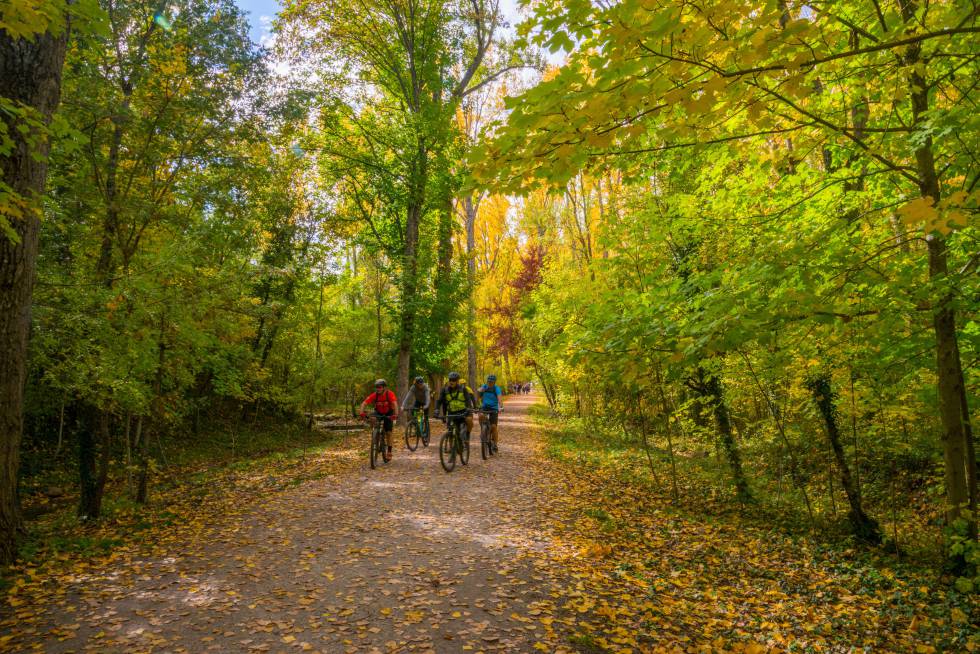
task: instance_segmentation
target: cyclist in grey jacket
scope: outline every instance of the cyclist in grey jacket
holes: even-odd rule
[[[429,434],[429,420],[428,411],[430,404],[431,396],[429,388],[422,376],[417,376],[405,395],[402,406],[402,411],[406,412],[406,415],[411,415],[410,411],[415,410],[421,410],[424,416],[425,430]]]

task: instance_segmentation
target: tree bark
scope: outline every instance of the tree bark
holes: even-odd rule
[[[102,501],[102,495],[95,467],[97,449],[95,435],[98,430],[99,417],[104,414],[96,407],[88,407],[87,415],[78,434],[78,478],[81,492],[78,499],[78,517],[93,520],[99,517]]]
[[[439,327],[439,339],[444,355],[439,366],[444,370],[448,369],[452,363],[447,355],[452,337],[451,326],[453,322],[453,311],[455,303],[452,291],[452,263],[453,245],[452,240],[454,229],[454,210],[451,199],[446,198],[439,215],[437,253],[437,266],[435,286],[436,303],[439,308],[446,311]],[[471,384],[470,389],[476,388]]]
[[[724,399],[721,381],[717,375],[698,371],[703,379],[700,390],[710,402],[716,425],[726,457],[730,467],[737,496],[740,502],[751,502],[753,498],[742,466],[740,453],[732,429],[730,413]]]
[[[162,312],[160,317],[158,339],[158,361],[153,384],[153,398],[151,404],[151,427],[160,430],[163,424],[163,404],[162,385],[164,372],[165,358],[167,348],[165,340],[166,320],[166,313]],[[136,500],[143,505],[148,501],[149,453],[149,439],[153,431],[149,431],[143,435],[140,448],[140,470]],[[140,424],[142,426],[142,416]]]
[[[967,535],[977,538],[977,521],[975,515],[977,500],[977,468],[973,450],[971,421],[965,391],[965,383],[956,330],[956,318],[951,289],[947,288],[948,271],[948,252],[945,236],[935,231],[927,235],[928,271],[930,281],[936,286],[938,295],[934,302],[933,327],[936,340],[936,358],[939,406],[942,430],[947,501],[947,522],[951,525],[962,518],[966,520]],[[909,46],[904,62],[910,71],[909,84],[913,126],[917,126],[928,117],[930,88],[918,65],[921,59],[921,44]],[[920,196],[931,200],[936,207],[941,199],[940,179],[936,168],[932,137],[928,135],[918,142],[915,157]],[[898,0],[903,19],[912,30],[918,3],[907,0]]]
[[[467,263],[468,285],[470,290],[468,304],[468,310],[467,369],[467,378],[472,389],[477,387],[476,316],[475,302],[473,296],[476,280],[475,239],[475,221],[478,213],[479,197],[475,203],[472,195],[468,195],[462,200],[465,213],[465,224],[467,255]]]
[[[823,418],[828,438],[839,470],[841,483],[850,506],[849,517],[854,535],[859,539],[874,544],[882,542],[879,524],[864,511],[859,493],[854,482],[842,445],[833,393],[829,376],[825,372],[812,376],[806,383]]]
[[[407,209],[403,255],[403,265],[401,285],[401,309],[399,343],[397,362],[396,387],[399,399],[403,398],[408,391],[411,360],[414,338],[417,288],[417,253],[420,223],[424,206],[424,179],[419,192],[414,193],[414,198]]]
[[[321,322],[324,299],[324,281],[322,277],[319,280],[319,299],[315,322],[315,350],[314,369],[309,394],[308,408],[309,414],[309,419],[307,425],[307,431],[311,431],[314,424],[314,401],[317,383],[318,383],[322,357],[321,344]]]
[[[16,558],[17,538],[23,528],[18,496],[19,449],[23,430],[23,406],[31,301],[35,278],[40,222],[40,199],[44,191],[47,173],[48,140],[29,130],[22,134],[19,123],[6,114],[7,135],[12,141],[10,153],[0,155],[0,178],[14,195],[14,202],[24,202],[22,216],[12,219],[11,226],[17,236],[16,242],[0,232],[0,371],[0,468],[0,563],[10,563]],[[7,32],[0,30],[0,96],[33,113],[47,125],[60,99],[61,79],[68,35],[67,26],[59,35],[47,32],[30,39],[12,39]]]

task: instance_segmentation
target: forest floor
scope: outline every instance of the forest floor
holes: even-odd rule
[[[120,546],[101,558],[24,569],[11,585],[0,618],[0,651],[90,652],[681,652],[874,651],[962,651],[975,649],[976,609],[944,606],[933,580],[855,564],[844,552],[824,551],[733,522],[692,521],[595,471],[547,457],[543,431],[532,423],[527,410],[534,398],[512,398],[501,416],[501,454],[484,462],[475,446],[469,464],[447,475],[439,465],[436,443],[413,454],[398,445],[393,462],[374,471],[367,467],[366,433],[354,435],[309,463],[326,471],[297,484],[248,484],[249,474],[241,474],[235,491],[213,489],[193,503],[194,511],[171,526],[150,526],[140,545]],[[444,428],[433,421],[434,442]]]

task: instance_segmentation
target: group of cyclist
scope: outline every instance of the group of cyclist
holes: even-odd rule
[[[518,382],[511,384],[511,392],[517,394],[529,394],[531,391],[531,382]]]
[[[446,424],[465,425],[467,436],[473,431],[473,412],[480,413],[480,421],[489,420],[492,448],[496,452],[498,443],[498,416],[503,407],[502,399],[503,391],[496,383],[496,375],[488,375],[484,384],[480,386],[474,394],[462,379],[458,372],[451,372],[435,403],[435,418],[443,420]],[[399,407],[396,395],[387,385],[386,379],[378,379],[375,383],[375,390],[365,398],[360,407],[360,416],[373,424],[382,419],[389,460],[393,454],[392,435],[394,424],[398,420]],[[429,429],[428,415],[431,402],[431,392],[423,377],[417,376],[408,390],[400,407],[401,412],[411,412],[413,416],[421,412],[426,433]],[[368,407],[374,410],[372,415],[367,414]]]

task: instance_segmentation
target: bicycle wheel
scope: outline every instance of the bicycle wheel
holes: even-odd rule
[[[421,434],[422,442],[425,447],[428,447],[430,442],[430,428],[429,424],[427,420],[423,418],[421,424]]]
[[[481,456],[485,461],[492,453],[489,440],[489,426],[485,423],[481,425]]]
[[[379,431],[378,442],[379,446],[379,450],[381,454],[382,461],[387,464],[391,460],[392,456],[388,451],[387,440],[383,428]]]
[[[464,465],[468,464],[470,449],[470,441],[469,434],[463,431],[463,426],[460,426],[459,440],[459,455],[461,463]]]
[[[417,450],[420,439],[420,435],[417,423],[414,418],[407,423],[405,434],[405,442],[407,449],[413,452]]]
[[[370,465],[371,469],[376,469],[378,449],[377,445],[378,441],[378,428],[376,427],[372,430],[372,434],[370,446]]]
[[[440,455],[440,461],[443,468],[447,473],[452,471],[455,466],[456,455],[455,438],[452,426],[441,438],[439,447]]]

